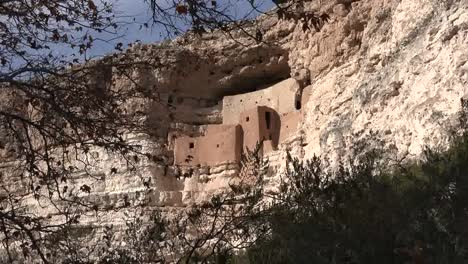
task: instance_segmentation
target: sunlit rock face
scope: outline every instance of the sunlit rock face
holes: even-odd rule
[[[417,158],[424,146],[444,144],[445,134],[457,121],[457,113],[460,109],[460,99],[466,94],[467,72],[467,33],[468,13],[466,1],[403,1],[355,1],[346,16],[335,15],[336,21],[326,25],[323,31],[315,36],[305,36],[296,32],[304,49],[291,51],[290,55],[310,70],[312,74],[312,85],[306,88],[309,99],[305,107],[306,116],[302,125],[307,145],[304,149],[305,157],[311,157],[312,153],[329,154],[337,157],[344,156],[354,141],[365,138],[373,131],[374,138],[381,139],[394,155],[395,160],[406,158]],[[325,52],[320,55],[320,46]],[[335,6],[332,10],[343,10]]]
[[[202,166],[198,164],[175,166],[173,155],[175,141],[181,137],[204,137],[207,126],[226,123],[243,126],[244,140],[250,139],[252,127],[245,122],[244,105],[270,107],[279,116],[278,139],[264,145],[264,155],[270,158],[273,180],[284,165],[284,153],[287,149],[296,156],[306,159],[316,155],[326,156],[333,160],[345,158],[351,147],[358,141],[386,147],[389,157],[396,161],[418,158],[425,145],[444,145],[448,129],[456,123],[461,99],[464,95],[468,78],[468,3],[464,1],[403,0],[399,1],[375,0],[371,1],[335,0],[320,4],[312,3],[303,8],[328,14],[330,18],[319,31],[312,29],[304,30],[302,23],[278,19],[274,16],[260,17],[254,27],[246,23],[246,28],[263,31],[263,43],[258,43],[239,32],[234,32],[233,39],[217,32],[200,37],[187,35],[163,45],[135,46],[127,51],[126,56],[157,57],[163,66],[154,71],[136,73],[142,84],[162,94],[163,101],[180,106],[173,120],[166,120],[164,138],[159,138],[167,156],[166,176],[155,168],[149,175],[154,178],[150,185],[161,192],[162,200],[175,205],[185,205],[222,188],[236,173],[236,165],[219,165]],[[193,114],[195,110],[206,115],[195,123],[193,118],[184,118],[185,113]],[[278,83],[284,83],[279,93],[274,89]],[[157,115],[156,111],[149,112],[150,119]],[[177,173],[191,177],[173,177]],[[280,107],[273,102],[287,102]],[[192,98],[189,104],[186,98]]]
[[[128,102],[129,111],[147,110],[148,134],[126,136],[128,141],[140,144],[156,158],[138,160],[136,170],[132,170],[119,158],[97,149],[93,178],[85,177],[84,171],[77,171],[75,177],[76,185],[88,184],[91,188],[89,198],[102,203],[109,213],[97,218],[92,214],[83,221],[89,224],[123,223],[121,212],[138,208],[178,208],[203,201],[229,184],[239,172],[238,155],[231,155],[222,145],[210,141],[212,133],[237,133],[229,143],[235,142],[244,148],[246,140],[266,140],[261,154],[269,158],[272,168],[268,180],[275,183],[285,163],[285,150],[304,160],[318,154],[335,160],[345,157],[355,142],[362,141],[387,147],[389,157],[396,161],[418,158],[425,145],[438,146],[445,142],[448,129],[456,123],[461,98],[465,97],[468,77],[468,2],[447,0],[333,0],[321,4],[310,4],[304,8],[328,14],[330,18],[318,32],[314,29],[303,30],[302,22],[279,20],[274,16],[260,17],[254,27],[247,23],[246,28],[254,33],[258,27],[263,33],[263,43],[258,43],[239,32],[233,32],[232,38],[220,33],[208,34],[202,37],[187,35],[167,43],[151,45],[136,45],[118,56],[130,56],[136,61],[154,60],[162,66],[152,69],[143,67],[132,71],[135,83],[113,73],[113,85],[121,87],[138,85],[157,95],[158,101]],[[209,159],[189,158],[190,154],[211,156],[216,151],[204,148],[211,145],[227,157],[234,157],[221,163],[216,156]],[[187,158],[175,157],[174,153],[179,143]],[[203,151],[190,150],[197,147],[194,142],[204,142]],[[235,126],[236,129],[220,130],[215,127],[225,125]],[[229,119],[223,116],[225,105],[229,105]],[[214,135],[213,139],[220,140],[231,136]],[[254,118],[249,115],[254,108]]]

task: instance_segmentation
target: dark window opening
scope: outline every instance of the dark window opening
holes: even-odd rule
[[[246,117],[246,122],[249,122],[249,117]]]
[[[301,108],[301,101],[298,99],[297,98],[295,105],[296,110],[300,110]]]
[[[221,145],[217,144],[217,148],[219,148],[219,146]]]
[[[174,103],[173,102],[173,98],[171,94],[168,98],[168,101],[166,101],[170,104]]]
[[[272,140],[272,134],[269,134],[269,139]]]
[[[265,112],[265,116],[266,124],[267,129],[270,129],[271,125],[271,113],[269,112]]]
[[[189,143],[189,148],[192,149],[194,148],[194,143],[192,142]]]
[[[295,106],[296,110],[300,110],[302,106],[301,98],[302,96],[302,91],[297,93],[296,92],[295,99]]]

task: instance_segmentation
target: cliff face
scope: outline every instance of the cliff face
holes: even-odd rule
[[[169,43],[150,46],[139,45],[128,50],[126,56],[135,56],[139,58],[158,57],[165,67],[149,72],[142,71],[134,73],[141,84],[161,94],[161,101],[178,106],[176,110],[150,110],[149,120],[161,120],[170,112],[173,118],[164,125],[155,121],[155,130],[164,129],[159,138],[147,138],[147,142],[158,142],[153,148],[155,153],[165,157],[166,167],[159,165],[143,165],[139,173],[142,178],[151,179],[152,205],[181,206],[197,201],[218,190],[237,174],[237,166],[228,162],[219,164],[177,164],[174,160],[175,139],[182,137],[197,137],[205,135],[207,123],[215,126],[225,123],[224,111],[232,124],[233,95],[240,96],[239,105],[244,104],[242,97],[255,99],[262,90],[268,99],[282,98],[288,100],[291,110],[283,111],[272,106],[282,118],[291,111],[298,99],[285,88],[284,93],[269,93],[270,86],[288,78],[296,79],[301,105],[297,107],[297,116],[271,151],[264,151],[275,168],[282,168],[285,149],[302,158],[323,155],[336,159],[344,156],[356,141],[364,140],[387,146],[390,159],[399,160],[417,158],[425,145],[444,144],[447,128],[455,124],[461,98],[465,95],[468,76],[468,1],[401,0],[397,1],[376,0],[368,1],[336,0],[321,4],[319,11],[329,14],[330,19],[319,32],[312,29],[304,31],[302,24],[284,20],[277,20],[275,16],[264,16],[248,28],[260,28],[265,43],[257,44],[238,31],[232,38],[216,33],[202,37],[184,36]],[[110,198],[115,191],[117,201],[122,193],[126,195],[144,190],[142,181],[132,173],[124,172],[106,178],[101,194]],[[117,77],[117,85],[128,85]],[[309,5],[305,9],[317,9],[318,6]],[[111,165],[112,157],[102,162]],[[272,170],[272,180],[277,170]]]
[[[425,145],[436,145],[444,142],[444,133],[456,120],[456,113],[460,108],[460,99],[466,94],[467,72],[467,1],[363,1],[352,3],[353,8],[344,18],[340,18],[323,30],[321,37],[298,35],[302,39],[297,43],[308,43],[308,47],[292,52],[298,56],[289,55],[313,72],[313,84],[307,88],[309,96],[303,129],[308,146],[304,148],[307,158],[313,153],[333,153],[337,156],[343,155],[353,141],[363,138],[372,131],[394,152],[394,159],[413,158],[418,156]],[[335,6],[333,10],[344,10]]]
[[[200,38],[188,35],[165,44],[147,45],[136,45],[119,56],[132,56],[135,61],[156,60],[163,66],[156,69],[138,68],[131,73],[137,82],[133,83],[120,76],[112,76],[115,85],[124,86],[139,85],[158,95],[158,102],[129,102],[129,109],[135,111],[141,108],[148,112],[147,122],[153,126],[150,135],[127,135],[127,141],[140,144],[157,158],[157,162],[139,160],[137,170],[127,169],[125,162],[98,149],[94,150],[97,166],[88,170],[95,176],[91,179],[79,170],[75,176],[76,187],[87,183],[91,188],[90,199],[99,201],[109,212],[97,218],[92,215],[82,219],[83,223],[95,224],[122,223],[123,211],[136,209],[141,205],[149,211],[155,207],[181,207],[206,199],[211,193],[219,191],[238,174],[237,154],[225,152],[250,145],[245,142],[260,139],[270,141],[263,147],[263,154],[270,159],[272,167],[270,180],[275,181],[284,163],[285,149],[304,159],[317,155],[323,155],[335,160],[344,157],[354,143],[362,140],[387,146],[390,159],[399,160],[417,158],[425,145],[436,145],[445,143],[447,128],[455,124],[461,98],[465,97],[468,75],[468,1],[440,0],[333,0],[322,4],[306,5],[304,9],[317,9],[329,15],[331,19],[318,31],[312,29],[304,31],[301,23],[278,19],[273,15],[264,16],[246,27],[249,31],[262,30],[264,43],[257,43],[240,32],[234,32],[232,38],[216,32]],[[227,150],[209,139],[223,140],[231,137]],[[219,163],[219,155],[212,155],[216,148],[220,148],[219,153],[233,158]],[[192,151],[197,141],[204,146],[202,151]],[[203,160],[190,153],[207,154]]]
[[[224,96],[245,93],[265,87],[290,76],[300,81],[304,88],[302,96],[308,98],[304,107],[305,117],[301,125],[305,143],[305,158],[315,154],[331,154],[342,155],[353,139],[365,137],[372,130],[377,137],[383,139],[395,149],[396,154],[416,158],[425,144],[438,144],[443,138],[439,135],[453,122],[454,115],[460,106],[460,100],[465,94],[465,86],[467,79],[466,67],[467,1],[450,1],[410,0],[392,1],[377,0],[369,1],[337,0],[324,2],[318,9],[330,15],[330,21],[318,32],[312,29],[304,31],[302,25],[268,16],[258,19],[256,26],[263,31],[265,44],[255,44],[240,33],[234,34],[235,40],[219,34],[208,35],[201,39],[187,37],[176,40],[163,50],[171,55],[161,58],[169,63],[168,67],[148,76],[155,87],[177,93],[219,100]],[[134,49],[152,49],[155,55],[154,47],[138,47]],[[319,6],[309,5],[305,9],[317,9]]]

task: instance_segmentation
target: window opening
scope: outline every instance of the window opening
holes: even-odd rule
[[[192,149],[194,148],[194,143],[192,142],[189,143],[189,148]]]
[[[301,101],[300,100],[296,100],[296,102],[295,106],[296,110],[300,110],[301,108]]]
[[[270,129],[271,125],[271,113],[269,112],[265,112],[265,116],[266,124],[267,129]]]
[[[296,110],[300,110],[302,106],[301,101],[301,93],[297,93],[299,94],[296,94],[295,99],[295,106]]]

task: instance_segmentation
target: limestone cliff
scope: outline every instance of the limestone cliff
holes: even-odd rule
[[[155,207],[181,207],[204,199],[227,184],[238,172],[237,153],[226,153],[224,147],[237,151],[252,144],[247,139],[263,139],[270,142],[263,149],[264,155],[271,160],[273,181],[284,162],[284,151],[289,150],[295,155],[305,159],[317,155],[329,156],[333,159],[343,158],[356,140],[374,138],[391,150],[390,158],[397,160],[417,158],[425,145],[435,145],[444,143],[447,127],[454,124],[468,81],[468,1],[438,0],[334,0],[303,7],[328,14],[330,18],[319,31],[312,29],[305,30],[301,23],[277,19],[276,14],[267,14],[245,26],[248,31],[259,29],[263,32],[263,43],[257,43],[241,32],[234,32],[230,37],[217,32],[200,37],[187,35],[167,43],[151,45],[135,45],[120,56],[129,56],[137,60],[155,59],[163,66],[156,69],[138,68],[131,73],[138,82],[133,83],[120,76],[112,76],[115,85],[124,86],[139,85],[158,95],[158,102],[129,102],[129,108],[135,111],[141,108],[148,112],[147,122],[154,128],[148,135],[128,135],[127,141],[139,143],[157,158],[157,162],[140,160],[136,171],[127,169],[124,162],[98,149],[94,150],[97,160],[92,180],[79,171],[74,175],[77,185],[85,183],[91,186],[90,198],[100,202],[109,212],[97,218],[91,216],[82,221],[98,225],[122,222],[122,212],[143,205],[149,210]],[[251,126],[252,116],[266,117],[267,123]],[[203,137],[230,140],[220,145]],[[219,156],[230,155],[228,160],[220,162]],[[202,151],[191,150],[199,145],[203,147]],[[257,107],[264,107],[253,113],[248,111]],[[220,154],[212,155],[218,147]],[[278,116],[273,118],[268,111]]]
[[[225,185],[236,172],[236,165],[227,163],[209,166],[196,166],[192,169],[174,166],[173,152],[174,148],[173,135],[195,137],[203,135],[207,124],[221,124],[229,115],[225,100],[235,95],[247,94],[243,98],[254,98],[274,84],[291,77],[297,79],[297,90],[289,94],[285,86],[283,92],[270,96],[287,99],[292,107],[296,103],[294,93],[301,93],[300,116],[286,138],[282,137],[275,150],[268,153],[273,165],[281,167],[286,149],[303,158],[326,154],[334,159],[344,156],[354,141],[371,137],[381,140],[391,150],[390,157],[399,160],[418,157],[425,145],[436,145],[444,142],[446,128],[454,123],[468,79],[468,1],[403,0],[397,1],[376,0],[368,1],[354,1],[337,0],[305,7],[329,14],[330,20],[318,32],[312,29],[304,31],[302,25],[285,20],[279,20],[273,15],[264,15],[248,28],[260,28],[264,34],[264,43],[256,43],[241,32],[235,32],[232,38],[219,33],[210,34],[201,38],[188,35],[168,43],[155,45],[138,45],[127,51],[127,56],[158,57],[164,66],[154,71],[136,73],[141,84],[161,94],[161,100],[179,106],[165,131],[167,138],[147,139],[159,144],[154,151],[160,155],[167,155],[167,167],[148,164],[138,171],[142,178],[151,178],[151,186],[154,190],[151,205],[183,206]],[[143,182],[134,173],[124,172],[106,178],[104,187],[95,189],[111,203],[116,203],[125,194],[135,201],[138,191],[144,192]],[[112,158],[102,158],[103,164],[112,164]],[[198,119],[186,116],[195,112],[199,113]],[[158,114],[150,112],[150,118],[157,118]],[[206,155],[214,149],[205,149]],[[167,115],[162,110],[159,115]],[[157,129],[162,127],[155,122]]]
[[[160,89],[182,94],[196,94],[200,97],[219,100],[224,96],[244,93],[259,89],[291,76],[305,83],[302,96],[308,98],[304,108],[305,117],[301,125],[306,145],[304,149],[306,158],[316,154],[343,152],[349,146],[351,138],[359,138],[372,130],[394,147],[397,153],[416,158],[425,144],[437,144],[441,139],[440,134],[453,120],[453,114],[459,110],[460,100],[465,94],[464,86],[467,80],[466,65],[467,1],[402,0],[398,1],[375,0],[371,1],[336,0],[321,4],[319,10],[330,15],[331,19],[320,31],[302,29],[302,25],[283,20],[278,21],[274,16],[264,16],[257,21],[255,27],[263,29],[265,43],[257,44],[240,33],[234,34],[232,39],[219,33],[199,38],[187,36],[174,41],[164,48],[162,59],[170,63],[166,67],[144,77],[146,81]],[[128,51],[144,54],[158,54],[158,48],[150,46],[140,46]],[[318,3],[305,8],[318,9]]]

